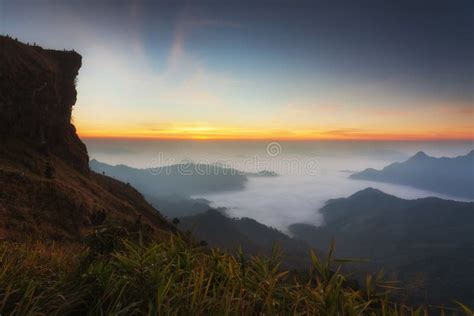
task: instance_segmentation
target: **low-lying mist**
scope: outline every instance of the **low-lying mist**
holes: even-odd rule
[[[321,171],[313,175],[283,175],[273,178],[250,178],[244,190],[227,192],[205,194],[197,196],[212,201],[212,206],[219,207],[227,207],[229,216],[238,217],[250,217],[262,223],[279,229],[286,232],[288,226],[294,223],[309,223],[315,225],[322,225],[324,221],[318,210],[324,205],[327,200],[349,196],[358,191],[368,187],[377,188],[385,192],[402,198],[411,199],[433,196],[451,199],[449,196],[421,190],[406,186],[367,181],[348,180],[349,173],[338,169],[324,169],[322,161]]]
[[[219,163],[245,172],[274,171],[279,175],[275,177],[249,177],[243,189],[223,192],[210,192],[192,196],[209,200],[212,206],[226,208],[229,215],[235,217],[248,217],[286,232],[289,225],[296,223],[308,223],[321,226],[324,222],[318,211],[327,200],[349,196],[358,191],[368,187],[373,187],[402,198],[410,199],[433,196],[449,199],[455,198],[406,186],[366,181],[349,180],[349,175],[353,172],[360,171],[366,168],[381,168],[395,161],[403,161],[421,149],[432,156],[454,156],[464,154],[474,147],[472,142],[431,142],[425,143],[413,142],[243,142],[203,141],[156,141],[86,140],[91,157],[110,164],[123,164],[134,167],[145,168],[164,166],[179,163],[184,160],[207,164]]]

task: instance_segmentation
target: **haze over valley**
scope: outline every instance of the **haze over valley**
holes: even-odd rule
[[[447,143],[412,143],[408,144],[375,142],[345,143],[317,142],[296,143],[292,142],[239,142],[223,145],[219,142],[194,142],[185,159],[167,152],[167,148],[191,147],[189,143],[168,141],[133,144],[131,148],[143,148],[137,155],[140,160],[152,162],[144,169],[109,165],[93,159],[90,163],[92,169],[131,184],[144,193],[147,200],[160,209],[162,213],[177,222],[179,228],[190,232],[205,244],[234,252],[241,248],[249,254],[269,254],[273,244],[279,245],[283,251],[285,262],[290,268],[301,268],[309,263],[302,254],[314,247],[321,254],[333,240],[337,244],[335,255],[345,258],[358,258],[367,260],[348,269],[362,283],[366,273],[374,273],[384,269],[389,277],[402,283],[411,302],[420,302],[428,295],[432,302],[443,302],[456,293],[465,302],[473,302],[470,287],[474,277],[474,271],[467,272],[474,262],[471,234],[474,217],[474,176],[474,157],[471,142]],[[130,163],[140,163],[126,147],[130,142],[115,141],[109,144],[102,142],[99,151],[90,155],[114,162],[119,157]],[[418,148],[443,155],[438,158],[429,156],[421,151],[411,154]],[[431,191],[417,188],[411,185],[435,188]],[[387,171],[388,177],[375,178]],[[168,167],[164,162],[173,162]],[[458,267],[463,273],[456,273]]]
[[[409,186],[370,181],[358,181],[350,179],[353,173],[369,168],[382,168],[396,161],[403,161],[421,149],[439,156],[455,156],[467,154],[473,146],[472,142],[444,143],[419,143],[361,142],[351,143],[329,142],[278,142],[280,152],[275,157],[267,154],[267,148],[271,142],[243,142],[225,143],[208,141],[200,142],[167,141],[163,142],[151,141],[146,142],[114,141],[108,142],[92,139],[85,142],[89,145],[91,157],[110,164],[124,164],[147,169],[142,171],[151,182],[148,186],[137,186],[147,192],[148,189],[199,199],[209,200],[209,206],[225,208],[229,215],[237,217],[248,217],[286,232],[289,225],[298,222],[305,222],[317,225],[323,224],[323,220],[317,211],[330,199],[348,196],[367,187],[373,187],[402,198],[412,199],[432,196],[463,201],[468,199],[446,194],[413,188]],[[165,172],[156,172],[155,167],[193,162],[212,165],[217,163],[244,172],[273,171],[279,176],[273,177],[250,177],[229,172],[226,177],[218,177],[227,184],[212,188],[201,183],[193,186],[191,182],[182,188],[166,189],[170,184],[160,187],[161,179],[166,179]],[[209,175],[209,181],[218,184],[214,168],[203,168]],[[126,182],[133,182],[127,177],[120,177],[119,173],[106,170],[109,175],[115,176]],[[474,184],[472,178],[468,176],[469,181],[465,187],[472,192]],[[183,180],[194,178],[183,176]],[[100,173],[106,169],[98,168]]]

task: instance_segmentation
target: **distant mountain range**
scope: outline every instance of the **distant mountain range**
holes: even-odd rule
[[[226,166],[188,163],[184,163],[150,169],[138,169],[123,165],[111,165],[92,159],[89,163],[91,170],[107,175],[132,185],[144,194],[145,198],[162,212],[162,214],[170,218],[187,216],[205,212],[210,208],[210,202],[204,199],[198,199],[190,198],[191,195],[222,191],[239,190],[243,189],[249,177],[275,177],[279,175],[274,172],[265,170],[254,173],[240,171]]]
[[[177,194],[183,196],[189,196],[195,194],[200,194],[210,192],[242,189],[247,180],[246,175],[235,169],[212,165],[188,163],[179,164],[151,169],[138,169],[123,165],[112,166],[92,159],[89,164],[91,169],[99,173],[104,173],[117,179],[131,184],[146,195],[158,195]]]
[[[377,170],[370,168],[358,173],[350,175],[351,179],[385,182],[397,184],[408,185],[425,190],[449,195],[462,198],[474,199],[474,150],[465,155],[452,158],[443,157],[441,158],[430,157],[421,151],[407,160],[401,163],[397,162],[391,164],[381,170]]]
[[[157,194],[162,195],[175,194],[183,196],[213,192],[243,189],[249,177],[273,177],[278,176],[275,172],[264,170],[254,173],[240,171],[226,166],[190,163],[187,162],[173,165],[155,168],[141,169],[134,168],[124,165],[118,165],[114,166],[92,159],[89,163],[90,168],[99,173],[104,173],[122,181],[130,183],[141,191],[146,194]]]
[[[397,279],[407,288],[412,297],[423,300],[427,292],[432,302],[446,302],[455,299],[474,304],[474,240],[473,236],[474,226],[474,203],[453,201],[436,198],[427,198],[412,200],[404,200],[371,188],[358,192],[347,198],[331,200],[319,211],[324,215],[325,225],[320,227],[304,224],[294,224],[289,227],[294,237],[307,241],[316,248],[325,248],[334,237],[336,244],[336,256],[358,258],[371,260],[366,264],[360,266],[373,272],[383,268]]]
[[[247,172],[244,174],[247,175],[249,177],[277,177],[278,175],[277,173],[273,171],[263,170],[255,173],[251,173]]]

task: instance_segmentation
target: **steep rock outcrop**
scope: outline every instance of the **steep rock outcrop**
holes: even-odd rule
[[[12,140],[27,142],[30,146],[44,153],[53,153],[83,172],[88,171],[88,157],[86,147],[77,136],[75,128],[71,123],[72,106],[76,103],[76,96],[75,81],[82,62],[82,56],[73,51],[63,51],[47,50],[40,47],[27,45],[7,37],[1,36],[0,44],[0,138],[3,142]]]

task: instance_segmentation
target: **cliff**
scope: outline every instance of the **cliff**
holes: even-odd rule
[[[177,231],[153,207],[146,202],[140,193],[130,186],[89,170],[87,149],[77,135],[75,128],[71,123],[72,107],[76,101],[75,79],[81,66],[82,58],[78,53],[71,51],[55,51],[24,44],[7,37],[0,36],[0,219],[0,239],[18,240],[28,238],[63,240],[78,240],[91,230],[95,214],[105,214],[108,221],[118,222],[125,225],[132,225],[139,221],[148,229],[158,235]]]
[[[30,46],[6,37],[0,37],[0,110],[2,114],[0,118],[0,136],[3,141],[13,140],[27,142],[31,147],[46,152],[50,152],[62,158],[75,168],[84,172],[88,170],[88,157],[86,147],[77,136],[75,129],[71,122],[72,107],[76,101],[75,79],[81,66],[82,58],[78,53],[71,51],[62,51],[46,50],[36,46]]]

